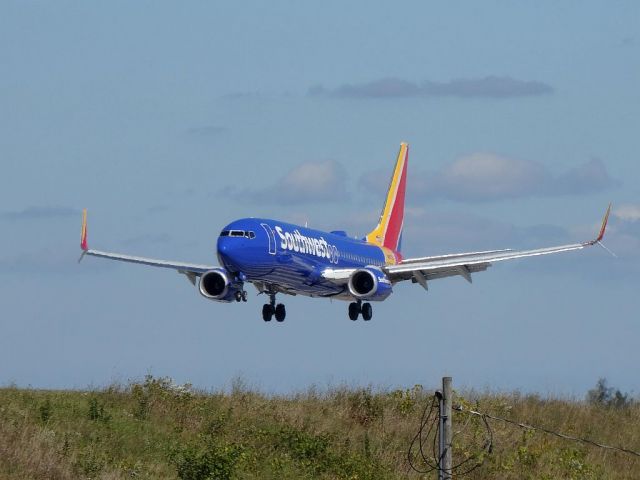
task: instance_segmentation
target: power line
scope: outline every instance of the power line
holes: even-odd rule
[[[434,426],[436,426],[436,430],[434,433],[434,452],[435,450],[435,443],[439,433],[439,426],[438,424],[439,410],[437,396],[433,395],[431,403],[426,404],[421,417],[420,426],[417,433],[413,438],[408,451],[408,461],[410,468],[419,473],[424,474],[429,473],[435,470],[441,470],[437,453],[428,457],[424,450],[425,444],[429,438]],[[420,469],[414,462],[414,450],[417,444],[421,459],[427,465],[428,469]],[[437,411],[438,413],[434,418],[431,418],[434,411]],[[428,424],[428,429],[425,431]]]
[[[443,458],[439,457],[437,442],[440,435],[440,425],[439,421],[441,414],[438,394],[434,394],[430,403],[426,404],[421,417],[420,426],[410,445],[407,457],[410,468],[421,474],[426,474],[433,471],[446,472],[443,466]],[[484,464],[484,453],[491,453],[493,448],[493,433],[487,421],[484,417],[482,420],[486,430],[486,438],[483,447],[479,452],[469,456],[458,464],[451,466],[451,472],[459,477],[467,475]],[[424,463],[427,468],[421,468],[415,463],[416,457]],[[471,466],[466,465],[473,460],[478,460]],[[431,442],[431,453],[427,450]],[[466,428],[467,424],[456,435]],[[468,466],[463,470],[463,466]],[[417,454],[413,451],[417,450]]]
[[[624,447],[613,446],[607,445],[585,438],[578,437],[550,430],[546,428],[535,426],[528,424],[480,412],[470,409],[466,409],[461,405],[457,405],[452,407],[455,411],[464,412],[481,417],[501,421],[507,423],[526,429],[543,432],[563,439],[579,442],[604,449],[618,451],[639,457],[640,457],[640,452],[635,451]]]
[[[640,452],[624,447],[607,445],[590,439],[562,433],[543,427],[532,425],[522,422],[477,411],[459,404],[447,407],[445,397],[451,398],[451,392],[447,393],[445,381],[451,377],[444,377],[443,382],[443,393],[435,392],[430,401],[425,402],[425,406],[420,419],[420,427],[411,442],[407,455],[409,467],[420,474],[426,474],[434,471],[438,472],[438,478],[450,478],[453,473],[457,478],[467,475],[476,469],[482,466],[488,454],[493,452],[493,432],[489,423],[488,419],[499,421],[524,429],[541,432],[565,440],[582,443],[587,445],[640,457]],[[456,465],[451,465],[450,457],[446,458],[447,450],[453,448],[453,438],[465,431],[473,415],[479,417],[485,429],[485,441],[481,448],[477,442],[477,429],[474,434],[477,453],[470,454],[468,449],[465,453],[465,459]],[[468,414],[466,421],[461,429],[451,436],[451,431],[447,432],[451,427],[452,410],[456,412]],[[445,445],[444,450],[442,442],[444,437]]]

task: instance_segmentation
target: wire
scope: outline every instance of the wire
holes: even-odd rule
[[[493,450],[493,433],[488,422],[487,423],[486,418],[482,418],[487,434],[487,438],[485,442],[481,451],[476,454],[472,455],[452,468],[452,472],[459,476],[464,476],[469,474],[481,466],[484,462],[484,456],[481,455],[486,451],[489,455]],[[482,458],[476,464],[464,471],[459,471],[459,468],[468,462],[479,457]],[[465,426],[468,425],[468,421]]]
[[[413,438],[408,451],[408,461],[411,469],[419,473],[424,474],[429,473],[435,470],[440,470],[440,466],[437,460],[432,464],[433,458],[427,457],[424,452],[424,444],[429,437],[433,428],[439,417],[439,415],[431,419],[432,414],[437,404],[437,396],[434,395],[430,404],[426,404],[421,417],[420,426],[417,433]],[[414,462],[414,456],[413,452],[416,447],[416,442],[418,443],[420,456],[422,460],[429,468],[425,470],[418,468]],[[439,427],[436,428],[434,439],[438,437]],[[430,424],[426,434],[423,433],[427,424]],[[437,410],[439,411],[439,406]]]
[[[543,427],[539,427],[492,415],[475,411],[470,409],[466,409],[460,405],[452,407],[455,411],[466,412],[470,414],[479,416],[485,419],[488,418],[511,424],[521,428],[539,431],[564,439],[583,443],[605,449],[618,451],[639,457],[640,457],[640,452],[635,451],[624,447],[612,446],[597,442],[590,439],[573,436],[547,429]]]
[[[489,425],[485,418],[482,419],[487,433],[487,437],[480,452],[471,455],[459,463],[446,470],[442,467],[443,458],[441,458],[438,452],[438,445],[437,441],[440,435],[440,419],[441,415],[439,398],[435,393],[430,403],[425,404],[418,431],[413,438],[409,448],[407,457],[410,468],[418,473],[423,474],[429,473],[435,470],[458,476],[462,476],[467,475],[481,466],[484,462],[483,452],[491,453],[493,446],[493,434]],[[420,459],[428,468],[424,469],[417,466],[415,462],[416,456],[413,451],[418,450]],[[430,456],[425,453],[425,444],[432,437],[432,451]],[[478,458],[481,460],[465,470],[460,471],[463,466]],[[466,424],[455,434],[457,435],[466,429],[470,421],[468,418]],[[434,410],[438,414],[433,416]],[[430,436],[433,430],[433,437]]]
[[[493,433],[486,419],[483,419],[483,423],[486,431],[486,438],[483,446],[481,450],[475,454],[471,455],[461,462],[455,465],[451,468],[451,472],[456,474],[458,476],[464,476],[469,474],[481,466],[484,462],[484,458],[483,453],[491,453],[493,450]],[[468,470],[460,471],[462,466],[475,459],[481,459],[477,463],[467,469]],[[469,418],[463,428],[457,434],[461,433],[469,425]]]
[[[485,441],[480,451],[469,456],[459,463],[446,470],[442,467],[443,458],[438,454],[438,440],[440,436],[440,419],[442,414],[438,395],[434,394],[430,403],[426,403],[422,414],[418,431],[412,439],[407,456],[410,468],[421,474],[426,474],[435,471],[443,472],[448,475],[465,476],[482,466],[485,460],[485,454],[493,453],[493,432],[489,423],[488,419],[500,421],[525,429],[542,432],[563,439],[582,443],[604,449],[616,451],[640,457],[640,452],[623,447],[607,445],[590,439],[570,435],[548,429],[501,417],[484,413],[458,405],[453,405],[452,410],[461,413],[465,413],[470,415],[462,428],[455,433],[452,439],[466,430],[470,422],[471,415],[480,417],[484,426],[486,433]],[[432,450],[430,456],[425,451],[425,445],[432,438]],[[420,468],[415,462],[418,457],[428,468]],[[463,470],[463,466],[476,459],[477,463]],[[414,451],[418,449],[419,457]],[[448,447],[453,449],[453,444]]]

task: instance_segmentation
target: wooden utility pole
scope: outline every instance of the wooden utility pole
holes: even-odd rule
[[[443,377],[442,382],[442,392],[438,397],[440,401],[439,436],[439,456],[438,463],[440,467],[438,471],[438,480],[452,480],[452,387],[452,377]]]

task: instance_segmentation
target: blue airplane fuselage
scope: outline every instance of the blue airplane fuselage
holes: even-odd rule
[[[380,267],[395,260],[392,253],[362,240],[350,238],[342,231],[326,232],[271,219],[245,218],[232,222],[223,229],[217,241],[217,255],[220,262],[228,271],[236,275],[243,281],[261,282],[281,286],[296,293],[313,296],[334,296],[345,292],[346,287],[327,280],[321,274],[327,269],[340,269],[372,267]]]

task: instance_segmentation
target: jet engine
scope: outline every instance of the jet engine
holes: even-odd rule
[[[236,300],[236,293],[242,291],[242,285],[236,285],[232,282],[230,273],[223,268],[208,271],[201,275],[199,283],[199,291],[204,297],[213,300],[223,302],[230,302]]]
[[[348,287],[351,294],[358,299],[383,300],[392,293],[392,285],[382,270],[371,267],[356,270],[351,275],[348,282]]]

